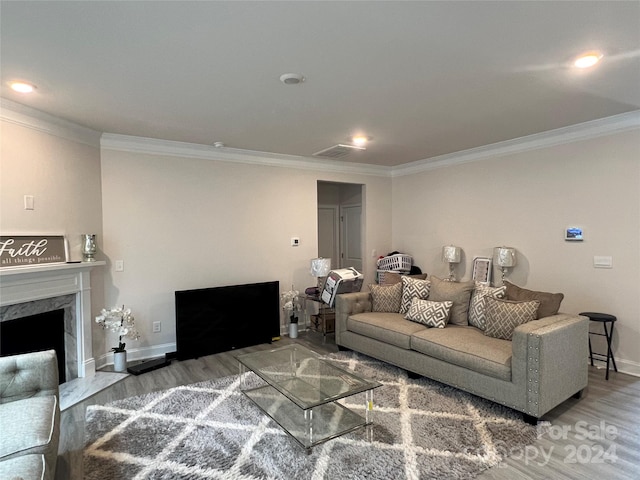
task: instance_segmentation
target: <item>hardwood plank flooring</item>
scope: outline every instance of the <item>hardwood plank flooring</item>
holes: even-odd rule
[[[539,438],[535,444],[524,451],[513,451],[508,459],[500,465],[484,472],[477,478],[485,480],[552,479],[640,479],[640,378],[612,372],[607,382],[603,370],[589,366],[589,385],[581,399],[569,399],[543,417],[543,421],[551,422],[550,430]],[[332,335],[325,337],[315,332],[302,332],[295,341],[286,337],[273,344],[260,345],[185,361],[175,361],[169,366],[137,376],[129,376],[88,399],[65,410],[61,415],[61,435],[56,480],[83,480],[82,451],[84,443],[85,413],[88,405],[103,404],[116,400],[179,386],[237,374],[238,366],[234,356],[242,353],[273,348],[298,342],[322,354],[338,351]]]

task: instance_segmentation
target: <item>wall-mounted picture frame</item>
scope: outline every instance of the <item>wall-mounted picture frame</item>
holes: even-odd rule
[[[473,280],[478,283],[485,285],[490,285],[491,281],[492,265],[492,259],[487,257],[474,257],[473,262]]]

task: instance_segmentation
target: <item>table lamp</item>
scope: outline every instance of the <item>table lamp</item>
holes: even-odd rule
[[[312,276],[317,277],[317,289],[321,292],[324,285],[325,280],[329,273],[331,269],[331,258],[326,258],[321,257],[312,259],[310,263],[311,267],[310,272]]]
[[[454,266],[455,264],[460,263],[461,257],[461,248],[456,246],[450,245],[444,245],[442,251],[442,257],[443,261],[449,263],[449,276],[448,281],[456,281],[455,277]]]
[[[498,265],[501,269],[502,273],[502,281],[504,285],[504,282],[507,268],[513,268],[516,264],[516,249],[512,247],[507,247],[504,246],[500,247],[494,247],[494,263]]]

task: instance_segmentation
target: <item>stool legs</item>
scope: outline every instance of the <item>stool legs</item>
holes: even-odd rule
[[[614,325],[612,321],[609,329],[607,329],[607,323],[603,323],[605,334],[607,341],[607,364],[606,381],[609,377],[609,371],[610,359],[615,371],[618,372],[617,368],[611,347]]]

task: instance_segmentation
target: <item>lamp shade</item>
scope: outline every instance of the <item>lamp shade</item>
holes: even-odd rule
[[[310,272],[312,276],[317,277],[324,277],[328,275],[331,269],[331,258],[324,258],[320,257],[320,258],[311,259],[311,268]]]
[[[498,266],[503,267],[512,267],[516,265],[516,249],[511,247],[494,247],[494,261]]]
[[[442,255],[443,261],[450,263],[459,263],[461,258],[461,248],[456,246],[451,245],[443,246]]]

